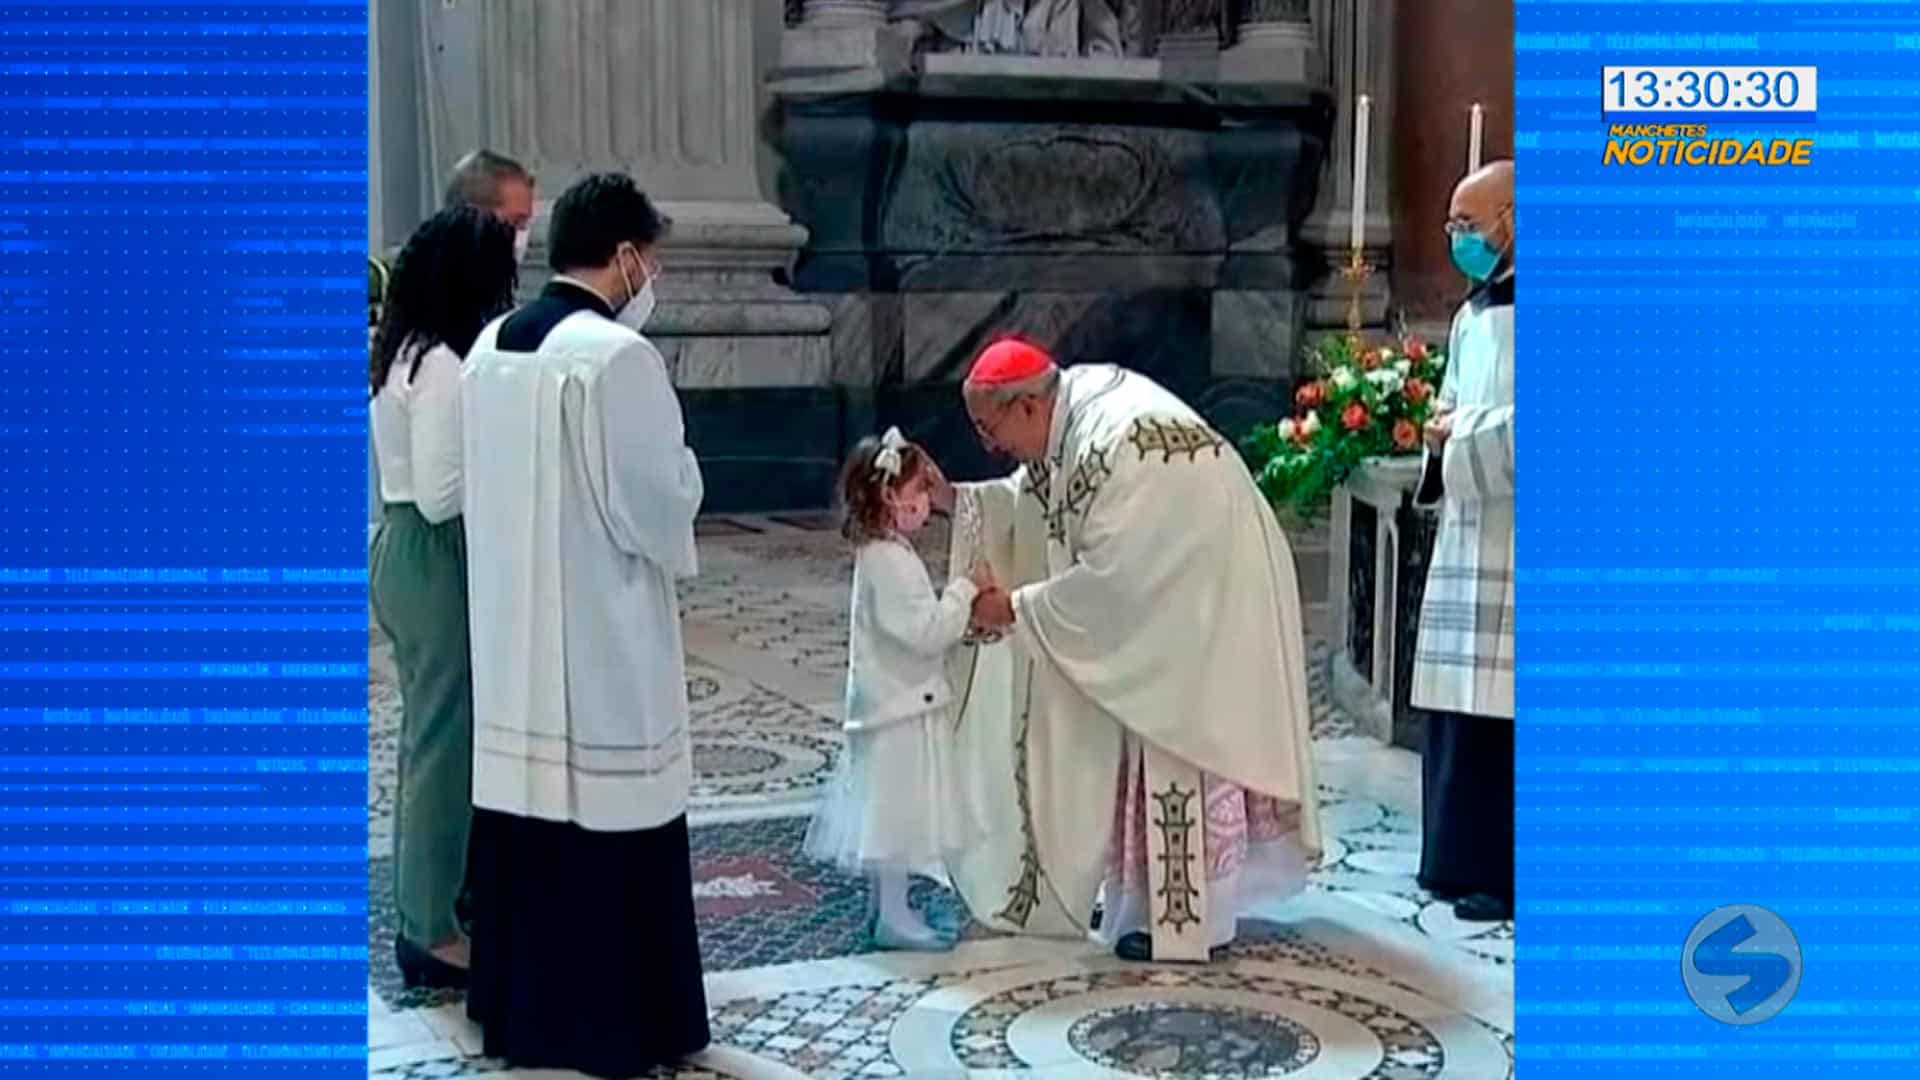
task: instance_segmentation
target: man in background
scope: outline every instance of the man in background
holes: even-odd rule
[[[529,248],[534,210],[535,179],[524,166],[510,158],[486,149],[478,149],[464,156],[454,167],[450,175],[444,197],[445,207],[469,205],[491,212],[515,229],[515,252],[517,261],[524,262]]]
[[[1455,901],[1455,916],[1472,922],[1511,918],[1514,884],[1514,273],[1513,164],[1496,160],[1461,181],[1452,196],[1447,227],[1454,264],[1475,287],[1451,324],[1447,369],[1434,414],[1426,427],[1427,453],[1417,504],[1439,506],[1440,522],[1421,609],[1411,696],[1414,707],[1428,712],[1423,764],[1423,847],[1418,882],[1439,898]]]

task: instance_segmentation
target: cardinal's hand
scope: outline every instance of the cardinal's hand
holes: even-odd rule
[[[972,620],[975,625],[986,630],[998,632],[1011,627],[1016,619],[1010,593],[996,586],[980,593],[975,599],[972,608]]]

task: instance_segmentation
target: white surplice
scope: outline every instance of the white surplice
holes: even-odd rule
[[[1177,891],[1195,902],[1155,900],[1151,919],[1157,957],[1196,959],[1232,935],[1232,912],[1299,888],[1321,853],[1306,684],[1306,657],[1295,568],[1287,541],[1234,449],[1181,401],[1146,378],[1105,364],[1064,370],[1045,458],[1000,481],[961,486],[951,566],[962,574],[979,552],[1013,590],[1016,624],[1005,642],[956,652],[953,675],[963,701],[955,754],[989,790],[992,838],[948,868],[977,919],[1002,931],[1081,936],[1129,814],[1141,803],[1150,854],[1129,852],[1162,878],[1154,893]],[[1228,857],[1201,843],[1213,789],[1235,787],[1286,813],[1265,816],[1267,831],[1236,852],[1237,904],[1207,901],[1208,874]],[[1108,880],[1110,916],[1117,892],[1126,882]],[[1180,957],[1162,950],[1178,937]]]
[[[475,728],[474,803],[481,808],[611,832],[656,828],[684,814],[692,775],[676,579],[696,572],[693,523],[704,493],[700,470],[683,437],[682,416],[661,355],[650,343],[594,308],[564,314],[532,352],[500,348],[501,321],[485,329],[469,355],[462,386]],[[552,287],[536,306],[568,294]]]
[[[1418,501],[1423,505],[1439,505],[1439,524],[1425,582],[1410,696],[1416,708],[1508,719],[1514,716],[1515,648],[1515,311],[1512,269],[1476,291],[1457,313],[1450,333],[1448,365],[1438,397],[1439,406],[1452,410],[1452,432],[1440,455],[1427,451]]]

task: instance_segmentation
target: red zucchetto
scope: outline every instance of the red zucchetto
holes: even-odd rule
[[[987,347],[974,362],[966,381],[969,385],[990,386],[1015,384],[1039,377],[1054,366],[1054,360],[1042,349],[1021,340],[1006,338],[996,341]]]

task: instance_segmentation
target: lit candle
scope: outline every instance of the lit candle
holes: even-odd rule
[[[1481,165],[1484,112],[1482,106],[1476,102],[1471,108],[1468,173],[1476,172]]]
[[[1350,246],[1355,252],[1363,250],[1369,140],[1370,98],[1364,94],[1358,97],[1355,127],[1353,186]]]

